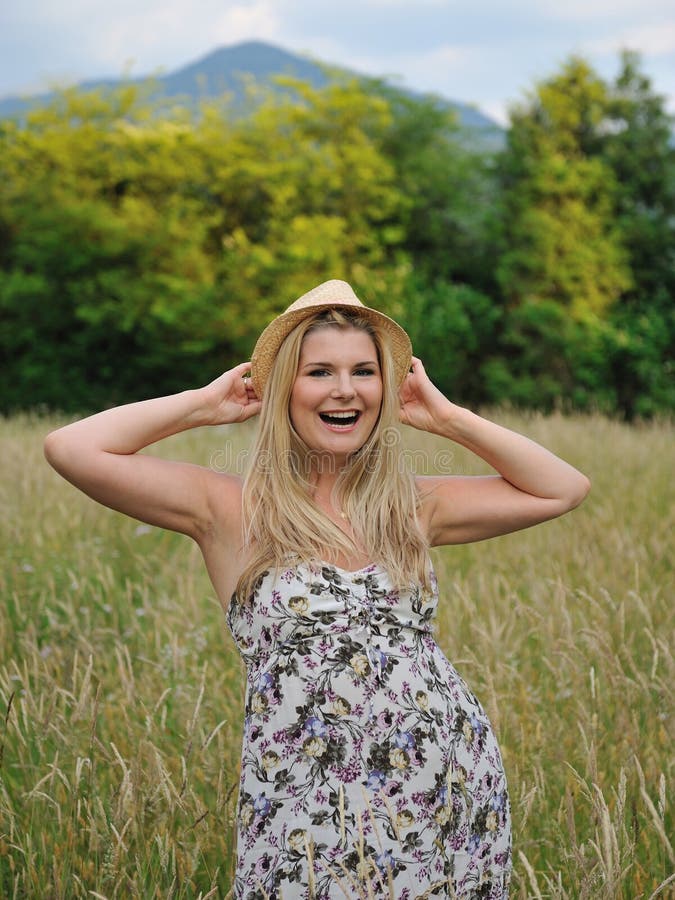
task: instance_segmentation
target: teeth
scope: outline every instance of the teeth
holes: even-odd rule
[[[348,428],[355,424],[361,414],[357,411],[337,411],[333,413],[323,412],[319,414],[322,420],[326,423],[337,429],[344,428]]]

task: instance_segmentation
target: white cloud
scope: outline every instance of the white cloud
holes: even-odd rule
[[[614,53],[622,48],[634,49],[651,56],[660,56],[675,52],[675,19],[658,25],[649,25],[633,28],[627,28],[612,34],[606,35],[596,39],[584,42],[583,50],[588,53],[596,53],[603,54]]]
[[[420,90],[439,91],[438,84],[455,72],[460,72],[475,52],[473,48],[450,45],[442,45],[429,51],[400,53],[356,54],[351,55],[349,65],[357,71],[378,76],[404,77],[406,85]],[[333,59],[338,52],[337,47]]]
[[[538,0],[536,7],[537,11],[558,20],[586,22],[593,20],[612,22],[623,16],[628,17],[635,16],[642,19],[650,18],[660,15],[668,16],[672,14],[673,5],[671,0],[562,0]],[[532,5],[526,0],[525,6]]]
[[[69,0],[65,4],[60,0],[28,0],[28,2],[8,5],[8,11],[12,24],[24,23],[33,27],[52,24],[57,25],[71,23],[85,30],[93,24],[122,19],[138,11],[141,5],[148,7],[148,3],[136,2],[132,0],[117,0],[114,6],[104,6],[94,0]],[[6,18],[4,9],[2,19]]]
[[[508,126],[509,118],[508,104],[501,100],[483,100],[480,104],[480,110],[496,122],[504,127]]]
[[[131,0],[124,0],[131,8],[121,16],[116,7],[103,27],[87,32],[85,42],[90,44],[90,52],[114,74],[120,74],[122,67],[128,67],[131,60],[134,76],[158,70],[169,71],[207,53],[219,44],[230,44],[249,39],[282,41],[278,16],[275,9],[279,4],[273,0],[257,0],[224,5],[220,0],[201,0],[193,5],[181,0],[147,0],[134,5]],[[87,0],[79,0],[83,5]]]
[[[411,9],[419,8],[424,6],[431,7],[440,7],[456,5],[450,0],[421,0],[365,0],[365,5],[377,8],[389,8],[394,7],[401,8],[407,7]]]
[[[460,46],[445,44],[437,47],[428,53],[420,54],[407,54],[406,57],[409,62],[413,64],[421,64],[426,68],[434,68],[439,67],[443,68],[459,66],[470,57],[475,50],[465,45]]]
[[[279,6],[269,0],[258,0],[258,2],[237,4],[227,9],[212,23],[210,30],[214,38],[219,42],[235,43],[240,41],[252,39],[272,41],[279,38],[282,28],[275,6]]]
[[[421,90],[444,94],[447,90],[454,91],[448,95],[457,97],[458,82],[463,81],[467,72],[476,61],[476,53],[473,47],[445,45],[434,48],[430,52],[400,54],[393,58],[400,72],[404,73],[407,84]]]

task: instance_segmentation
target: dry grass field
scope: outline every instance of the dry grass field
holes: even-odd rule
[[[225,898],[230,890],[243,685],[240,665],[196,548],[185,538],[152,529],[96,505],[57,477],[42,459],[42,438],[58,421],[19,416],[0,422],[2,446],[0,608],[0,897],[7,898]],[[672,814],[673,750],[673,545],[675,500],[672,425],[664,422],[630,427],[598,417],[526,416],[505,412],[493,417],[536,438],[588,473],[594,486],[586,504],[565,518],[528,531],[476,545],[446,548],[434,553],[441,592],[438,641],[486,706],[500,739],[510,782],[514,819],[514,898],[633,900],[675,896]],[[236,467],[250,438],[250,427],[192,431],[161,443],[155,452],[208,465]],[[458,472],[481,472],[480,463],[423,435],[408,434],[417,470],[436,465]]]

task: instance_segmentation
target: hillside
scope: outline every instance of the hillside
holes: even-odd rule
[[[225,92],[231,94],[234,109],[242,109],[246,102],[246,82],[252,77],[260,84],[278,90],[274,83],[275,75],[292,75],[320,88],[327,83],[332,72],[345,74],[345,70],[335,68],[263,42],[250,41],[216,49],[202,58],[168,74],[152,75],[129,79],[100,79],[81,82],[78,87],[85,90],[109,89],[125,81],[140,83],[151,78],[155,85],[152,96],[156,98],[179,98],[187,105],[193,106],[201,99],[218,96]],[[457,112],[459,123],[466,128],[494,138],[501,133],[500,127],[492,120],[472,106],[447,100],[441,100]],[[19,116],[32,107],[49,102],[53,94],[46,93],[29,97],[10,96],[0,100],[0,118]]]

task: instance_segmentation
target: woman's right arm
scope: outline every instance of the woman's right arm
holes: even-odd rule
[[[212,529],[215,505],[221,510],[229,497],[234,504],[240,493],[239,480],[197,465],[160,459],[137,451],[168,436],[194,427],[241,422],[257,414],[261,405],[244,375],[250,370],[250,363],[243,363],[222,375],[206,387],[110,409],[73,423],[48,434],[44,443],[45,456],[55,470],[78,488],[98,502],[147,523],[186,534],[198,540]],[[233,516],[238,519],[239,509],[233,510]]]

